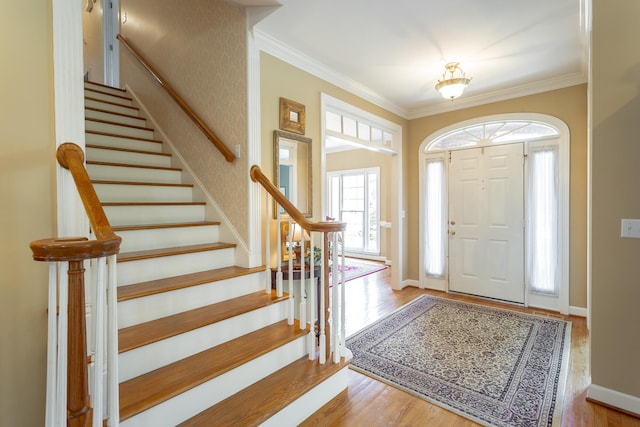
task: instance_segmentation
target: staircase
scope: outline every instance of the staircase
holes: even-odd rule
[[[114,232],[123,238],[117,261],[119,352],[120,426],[297,425],[345,388],[348,362],[320,364],[309,360],[306,336],[308,331],[287,324],[287,294],[280,298],[265,289],[268,278],[264,268],[243,268],[235,266],[235,244],[218,241],[220,223],[206,219],[206,203],[194,200],[192,184],[183,184],[182,169],[173,167],[172,156],[154,134],[125,91],[87,82],[85,88],[86,162],[88,172]]]

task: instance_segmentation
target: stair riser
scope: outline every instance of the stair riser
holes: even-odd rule
[[[140,138],[153,139],[155,133],[150,129],[142,129],[125,126],[123,125],[98,122],[90,120],[85,120],[85,126],[86,130],[91,131],[110,133],[118,135]]]
[[[195,222],[204,220],[204,205],[191,205],[181,206],[104,206],[104,210],[111,225],[113,226],[134,225],[157,224],[165,224],[185,222]]]
[[[87,107],[96,108],[113,112],[122,114],[133,115],[135,116],[139,114],[139,110],[137,108],[120,105],[115,105],[111,103],[105,102],[98,100],[85,98],[85,106]]]
[[[119,89],[92,83],[93,82],[84,82],[84,86],[86,90],[87,89],[104,92],[119,96],[127,96],[126,91]]]
[[[101,184],[97,183],[93,185],[101,202],[189,202],[193,201],[193,187],[149,185],[106,184]]]
[[[171,157],[163,155],[155,154],[128,152],[89,147],[87,147],[87,159],[94,161],[103,162],[119,163],[143,165],[150,166],[167,167],[171,167]]]
[[[306,349],[305,343],[306,337],[302,337],[254,360],[173,398],[135,416],[120,422],[120,427],[159,426],[172,426],[184,421],[212,405],[219,402],[303,356]]]
[[[123,98],[117,96],[99,92],[97,91],[90,90],[84,89],[84,96],[87,97],[121,105],[128,106],[133,106],[133,102],[131,99]]]
[[[231,340],[269,325],[285,319],[287,315],[285,302],[280,302],[201,328],[120,354],[118,359],[119,365],[119,381],[122,382],[146,373]]]
[[[179,184],[181,181],[181,172],[176,170],[168,170],[130,167],[88,164],[86,165],[89,176],[93,180],[105,180],[118,181],[141,182],[147,182],[171,184]]]
[[[190,310],[263,290],[264,272],[247,275],[185,288],[163,293],[151,295],[131,300],[123,301],[118,304],[118,328],[123,328]]]
[[[141,140],[131,138],[114,136],[88,133],[86,135],[86,144],[90,144],[116,148],[154,152],[162,153],[162,144],[157,142]]]
[[[125,125],[135,126],[142,127],[146,126],[146,121],[144,118],[140,118],[105,112],[101,111],[97,111],[90,109],[85,109],[85,118],[89,118],[108,121],[119,123]]]
[[[167,247],[173,247],[209,243],[219,241],[218,225],[208,225],[206,226],[180,227],[137,230],[117,231],[116,233],[123,239],[120,248],[120,252],[123,253]]]
[[[336,396],[348,388],[348,367],[345,367],[317,386],[263,423],[260,427],[270,427],[295,426],[301,423]]]
[[[228,248],[209,251],[177,255],[126,262],[118,262],[117,267],[117,282],[119,286],[185,274],[231,266],[235,263],[234,248]]]

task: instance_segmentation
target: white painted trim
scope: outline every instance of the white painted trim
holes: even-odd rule
[[[327,108],[336,107],[342,111],[361,117],[365,117],[373,123],[378,124],[393,135],[396,154],[392,155],[390,185],[392,195],[395,191],[395,198],[392,202],[391,216],[390,220],[391,250],[387,256],[396,267],[391,270],[391,288],[398,290],[403,288],[403,239],[406,222],[404,207],[403,190],[403,160],[402,156],[403,138],[402,126],[350,105],[325,93],[321,93],[320,124],[320,148],[321,152],[320,159],[320,184],[322,215],[323,219],[327,214],[326,146],[325,142],[326,136],[325,130],[326,126],[325,120]]]
[[[541,122],[553,126],[558,130],[560,175],[560,182],[562,198],[559,204],[560,208],[559,217],[560,222],[559,229],[562,233],[559,237],[560,242],[561,260],[560,283],[569,284],[569,256],[570,184],[570,134],[568,126],[561,120],[555,117],[543,114],[533,113],[507,113],[475,118],[450,125],[427,136],[420,145],[418,153],[419,163],[419,175],[420,207],[424,202],[423,198],[424,162],[429,156],[448,151],[444,150],[431,152],[426,151],[429,145],[439,137],[453,130],[486,122],[502,120],[517,120]],[[569,314],[569,285],[562,287],[558,300],[558,310],[563,314]],[[427,287],[422,262],[424,242],[420,238],[419,243],[420,260],[419,265],[420,282],[423,287]],[[424,232],[424,213],[419,209],[420,237]],[[525,303],[528,298],[525,294]]]
[[[420,285],[418,281],[416,280],[411,279],[407,279],[402,281],[399,288],[395,289],[398,290],[400,290],[408,286],[410,286],[420,288]]]
[[[356,95],[408,120],[429,116],[442,113],[535,94],[586,83],[588,78],[584,72],[575,73],[542,81],[475,96],[467,96],[457,99],[453,102],[446,100],[427,106],[411,110],[405,109],[360,83],[334,70],[314,59],[259,30],[255,28],[256,40],[259,44],[260,50]]]
[[[253,32],[250,29],[247,33],[247,146],[246,160],[248,173],[253,165],[261,165],[261,122],[260,118],[261,104],[260,65],[260,53],[256,46]],[[261,214],[261,201],[262,187],[251,180],[247,173],[248,187],[247,195],[248,253],[248,266],[252,267],[268,263],[262,257],[262,238],[263,234]],[[249,15],[247,24],[251,24]],[[242,156],[241,158],[235,161],[242,161]]]
[[[473,107],[507,100],[532,95],[582,84],[587,82],[587,76],[582,72],[580,72],[519,86],[479,95],[458,98],[453,102],[444,100],[436,104],[426,106],[413,110],[406,118],[410,120],[429,116]]]
[[[344,75],[339,73],[305,54],[292,48],[258,29],[254,29],[254,33],[256,38],[256,43],[259,49],[273,56],[321,79],[335,85],[383,108],[404,118],[408,116],[408,111],[392,102],[360,83]]]
[[[588,311],[587,308],[573,306],[569,306],[569,315],[570,315],[581,317],[585,317],[585,319],[588,315]]]
[[[177,149],[175,145],[136,94],[129,85],[125,85],[127,90],[143,112],[146,117],[153,123],[153,127],[160,135],[163,142],[167,144],[169,151],[176,159],[185,174],[193,181],[194,187],[194,196],[198,191],[206,201],[205,217],[209,220],[215,220],[220,221],[219,236],[220,240],[229,243],[234,243],[237,245],[235,249],[235,264],[244,267],[249,267],[250,252],[246,243],[242,238],[222,209],[214,199]]]
[[[52,0],[53,43],[55,132],[56,148],[67,142],[73,142],[85,150],[84,103],[83,70],[82,19],[82,7],[77,1],[67,0]],[[89,236],[89,222],[70,173],[56,162],[57,178],[57,216],[58,236]]]
[[[119,87],[120,83],[119,43],[116,36],[119,31],[119,0],[102,1],[103,17],[103,42],[104,64],[104,84],[115,87]]]
[[[629,395],[594,384],[588,386],[587,396],[596,401],[636,414],[640,414],[640,397]]]

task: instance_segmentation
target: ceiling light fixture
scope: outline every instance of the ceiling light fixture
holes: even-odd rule
[[[471,79],[466,77],[463,71],[459,67],[459,62],[450,62],[445,65],[445,72],[443,73],[442,80],[439,80],[435,87],[445,99],[453,100],[462,95],[464,89],[469,83]]]

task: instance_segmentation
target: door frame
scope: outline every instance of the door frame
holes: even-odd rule
[[[445,252],[447,256],[444,278],[426,277],[424,262],[425,248],[423,237],[425,232],[424,203],[425,186],[424,181],[426,160],[444,156],[451,150],[428,151],[429,145],[441,136],[458,129],[487,122],[506,120],[535,121],[554,127],[559,132],[557,137],[559,150],[559,188],[560,192],[559,211],[559,259],[560,263],[559,280],[560,286],[558,298],[558,310],[563,314],[569,314],[569,294],[570,290],[569,273],[569,265],[570,255],[569,251],[570,195],[570,134],[568,126],[561,120],[549,115],[534,113],[507,113],[497,115],[485,116],[463,121],[441,129],[426,137],[420,145],[418,154],[419,162],[419,279],[420,288],[434,289],[449,292],[448,261],[448,239],[445,239]],[[531,293],[525,282],[525,299],[524,306],[529,306]],[[445,159],[445,188],[448,195],[448,159]],[[527,168],[524,168],[525,184],[528,178]],[[527,141],[523,141],[525,150],[527,152]],[[444,206],[447,210],[446,216],[448,219],[448,206]]]

